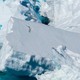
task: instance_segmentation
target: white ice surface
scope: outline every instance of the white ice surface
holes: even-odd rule
[[[80,34],[66,31],[51,27],[52,26],[48,26],[41,24],[33,22],[25,21],[14,18],[14,24],[12,29],[13,31],[12,33],[7,35],[7,40],[8,38],[9,43],[13,49],[18,51],[25,52],[29,54],[38,54],[45,57],[52,57],[52,47],[56,47],[55,48],[60,45],[65,45],[69,49],[74,52],[80,53],[80,47],[79,49],[80,43]]]
[[[24,17],[20,15],[18,11],[20,7],[17,7],[19,6],[15,4],[18,2],[12,0],[8,0],[8,2],[6,1],[4,5],[3,2],[0,5],[0,24],[4,25],[3,26],[3,27],[0,31],[0,43],[3,43],[3,45],[1,49],[0,50],[0,70],[4,69],[5,67],[5,63],[8,58],[13,52],[12,48],[15,50],[23,52],[26,52],[27,54],[34,55],[32,54],[38,55],[42,57],[45,56],[43,57],[49,58],[54,60],[54,58],[52,58],[55,56],[58,59],[56,60],[60,59],[61,69],[59,67],[59,70],[55,70],[54,72],[49,72],[44,74],[40,76],[37,76],[38,80],[80,80],[80,44],[80,34],[77,34],[80,33],[80,10],[79,12],[80,4],[79,6],[80,0],[61,0],[54,0],[56,4],[57,1],[60,3],[53,5],[53,0],[47,0],[49,5],[46,4],[48,3],[41,3],[41,9],[39,10],[43,11],[40,13],[45,15],[45,11],[47,13],[48,17],[52,20],[53,24],[51,22],[52,26],[63,29],[68,30],[68,31],[66,31],[54,28],[50,26],[46,26],[42,24],[31,22],[23,21],[15,18],[19,18],[23,19]],[[60,45],[67,46],[65,47],[69,48],[64,51],[61,51],[61,49]],[[53,47],[59,52],[54,52],[57,53],[53,57],[53,51],[52,48]],[[10,20],[11,16],[15,16],[14,20]],[[6,40],[6,37],[7,33],[11,33],[9,34],[8,35]],[[7,2],[9,4],[11,4],[6,6]],[[56,13],[54,15],[54,8]],[[65,56],[64,57],[64,58],[60,56],[61,55]],[[72,33],[74,32],[78,32],[79,33]],[[46,5],[44,8],[42,7],[45,5]],[[55,26],[53,25],[55,22]],[[73,31],[71,32],[67,32],[69,31]],[[59,53],[61,54],[57,55]],[[62,58],[63,60],[63,61],[61,60]],[[13,24],[14,21],[14,26]],[[63,8],[64,6],[64,10]],[[13,29],[12,27],[13,25]],[[59,61],[55,61],[57,62]],[[17,15],[19,16],[16,16]]]

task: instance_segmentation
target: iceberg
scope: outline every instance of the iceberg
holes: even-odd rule
[[[7,39],[9,43],[8,45],[14,50],[20,52],[15,53],[15,56],[12,52],[12,56],[9,60],[9,57],[6,66],[6,67],[8,71],[12,70],[11,71],[10,73],[18,75],[25,75],[23,74],[29,75],[33,76],[32,75],[37,77],[37,79],[43,80],[46,74],[49,73],[48,75],[50,76],[55,74],[57,76],[59,75],[58,72],[60,73],[61,72],[64,74],[68,74],[75,77],[74,80],[79,80],[79,69],[80,71],[79,64],[79,57],[80,55],[77,53],[80,53],[79,45],[80,41],[79,40],[80,34],[78,33],[77,33],[66,31],[42,24],[28,21],[22,20],[15,18],[13,18],[14,21],[12,29],[11,28],[12,32],[7,34]],[[33,63],[29,66],[28,71],[27,70],[27,68],[25,70],[25,66],[27,67],[29,62],[30,60],[30,56],[31,56],[33,55],[35,56],[33,60],[36,60],[36,58],[39,60],[43,57],[46,59],[48,59],[47,62],[49,64],[48,60],[50,61],[50,65],[52,65],[52,67],[51,68],[43,69],[40,68],[40,72],[38,73],[32,66]],[[55,80],[55,79],[59,80],[60,79],[64,79],[66,80],[65,76],[69,78],[71,80],[72,78],[70,76],[64,75],[61,76],[56,78],[55,77],[51,77],[51,79]],[[24,58],[28,55],[30,55],[26,59]],[[27,64],[27,60],[28,58],[28,63]],[[38,67],[37,63],[35,66],[37,66]],[[74,59],[78,59],[77,61]],[[45,73],[43,73],[44,71],[45,69]],[[39,56],[38,59],[37,56],[38,56]],[[76,76],[73,75],[77,74],[76,75]],[[28,72],[28,74],[26,73],[27,72]],[[23,66],[24,64],[24,68]],[[48,37],[45,37],[46,36]],[[38,63],[39,65],[39,62]],[[18,72],[19,71],[21,72]]]
[[[24,52],[27,52],[29,54],[40,54],[38,55],[46,57],[51,58],[52,54],[52,47],[56,47],[55,48],[60,45],[65,45],[69,49],[74,52],[79,53],[80,53],[79,45],[80,42],[79,37],[80,39],[80,34],[78,33],[71,32],[62,30],[61,29],[53,28],[54,27],[44,25],[39,23],[31,22],[23,20],[18,19],[16,18],[12,18],[14,19],[14,23],[12,29],[13,32],[7,35],[7,39],[9,42],[10,46],[12,46],[14,50],[22,52],[26,53]],[[42,33],[39,33],[40,32]],[[44,54],[45,53],[47,54]]]

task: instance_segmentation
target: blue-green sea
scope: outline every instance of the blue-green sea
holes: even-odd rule
[[[9,72],[4,72],[0,71],[0,80],[38,80],[34,77],[24,76],[25,75],[21,76],[17,76],[13,74],[7,73]]]

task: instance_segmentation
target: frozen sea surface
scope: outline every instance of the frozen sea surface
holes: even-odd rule
[[[35,2],[34,4],[33,0],[29,0],[30,2],[28,3],[32,5],[27,7],[23,6],[20,4],[20,0],[4,0],[0,0],[0,80],[44,80],[80,80],[80,48],[79,50],[80,44],[80,27],[79,29],[80,23],[79,24],[80,20],[79,18],[80,14],[79,8],[80,8],[79,4],[80,2],[79,0],[64,0],[66,1],[60,0],[37,0],[36,4]],[[45,25],[40,22],[39,20],[41,20],[40,15],[42,15],[49,18],[51,20],[50,21],[49,25]],[[40,8],[38,14],[33,10],[36,10],[32,7],[35,5],[36,5]],[[24,16],[24,13],[28,11],[29,10],[31,14],[27,16]],[[31,17],[31,20],[25,21],[25,17],[26,19],[27,17]],[[60,28],[62,29],[57,29]]]

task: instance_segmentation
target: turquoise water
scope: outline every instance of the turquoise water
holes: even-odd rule
[[[38,22],[48,25],[50,21],[48,17],[46,15],[46,17],[42,15],[41,16],[39,9],[40,11],[40,5],[31,4],[29,0],[25,0],[21,2],[21,6],[22,5],[29,8],[27,5],[28,4],[30,4],[30,8],[34,9],[33,10],[32,12],[31,9],[29,14],[33,13],[31,14],[35,15],[36,15],[36,17],[38,21]],[[29,17],[24,20],[30,20],[31,18],[31,16],[29,16]],[[39,0],[36,1],[34,0],[34,3],[39,2]],[[27,16],[27,14],[24,15]],[[45,1],[47,0],[43,0]],[[36,14],[34,14],[34,13],[35,13]]]
[[[25,55],[22,54],[24,53],[16,52],[10,57],[12,58],[16,58],[14,59],[10,60],[12,59],[8,60],[8,62],[6,64],[6,68],[5,66],[6,72],[2,71],[4,72],[0,71],[0,80],[15,80],[13,79],[18,80],[38,80],[34,77],[30,77],[26,75],[35,76],[36,74],[40,75],[43,74],[47,71],[53,71],[55,69],[55,65],[53,65],[53,63],[48,61],[48,60],[43,57],[43,58],[37,60],[35,55],[33,55],[31,56],[29,61],[24,64],[21,69],[17,70],[17,68],[15,68],[15,65],[18,65],[20,63],[14,64],[16,63],[15,59],[17,58],[19,63],[19,59],[21,62],[21,59],[22,61]],[[13,65],[14,65],[14,68],[10,66]],[[36,72],[35,73],[32,71],[36,70]],[[42,71],[41,69],[42,67]]]
[[[34,77],[24,76],[17,76],[13,74],[11,74],[7,72],[1,72],[0,70],[0,80],[38,80]]]
[[[2,29],[2,25],[0,23],[0,31]]]

